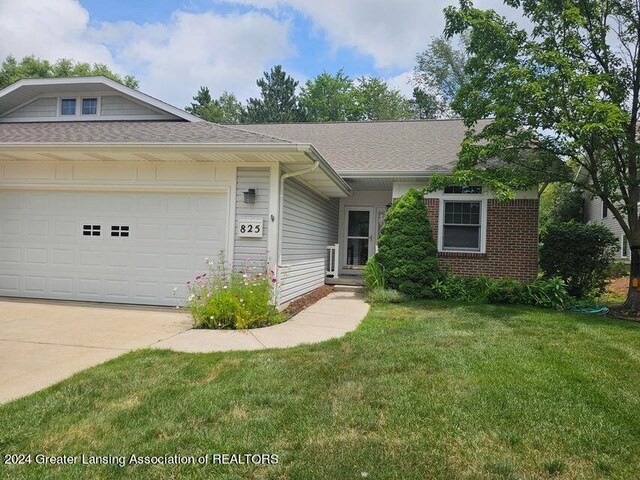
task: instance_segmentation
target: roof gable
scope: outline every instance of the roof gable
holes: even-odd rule
[[[51,78],[22,79],[0,91],[0,122],[76,121],[133,120],[167,120],[197,122],[203,121],[199,118],[157,99],[102,76],[85,77]],[[76,114],[61,115],[61,99],[76,99]],[[83,98],[95,98],[97,102],[95,113],[83,115],[81,110]]]

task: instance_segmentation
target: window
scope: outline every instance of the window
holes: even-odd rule
[[[464,186],[455,185],[449,186],[444,188],[444,194],[482,194],[482,186]]]
[[[85,224],[84,226],[83,224],[83,236],[100,236],[100,232],[101,228],[100,225],[89,225]]]
[[[621,258],[628,258],[629,254],[628,249],[629,251],[629,247],[626,235],[623,234],[621,238]]]
[[[111,236],[114,237],[128,237],[129,235],[129,226],[111,226]]]
[[[444,214],[442,246],[443,250],[464,251],[470,251],[477,252],[481,251],[481,202],[445,201],[444,206]]]
[[[606,205],[603,200],[602,205],[602,217],[603,219],[608,217],[608,209]]]
[[[75,115],[76,113],[76,99],[62,99],[61,102],[61,115]]]
[[[83,98],[82,103],[82,114],[85,115],[96,115],[97,113],[97,98]]]

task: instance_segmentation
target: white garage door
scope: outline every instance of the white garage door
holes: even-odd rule
[[[228,205],[227,193],[102,192],[15,190],[0,190],[0,295],[158,305],[175,305],[177,301],[173,291],[178,286],[180,295],[184,295],[186,282],[205,270],[205,257],[215,257],[225,248]]]

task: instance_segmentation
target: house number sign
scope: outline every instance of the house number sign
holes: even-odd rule
[[[263,219],[254,217],[238,217],[238,237],[250,237],[259,238],[263,236]]]

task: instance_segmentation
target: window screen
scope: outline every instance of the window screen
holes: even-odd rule
[[[455,202],[447,201],[444,205],[443,238],[443,249],[448,250],[473,251],[480,251],[481,217],[481,202]]]
[[[97,98],[84,98],[82,102],[82,114],[85,115],[95,115],[97,112]]]
[[[61,115],[75,115],[76,111],[76,99],[62,99],[61,102]]]

